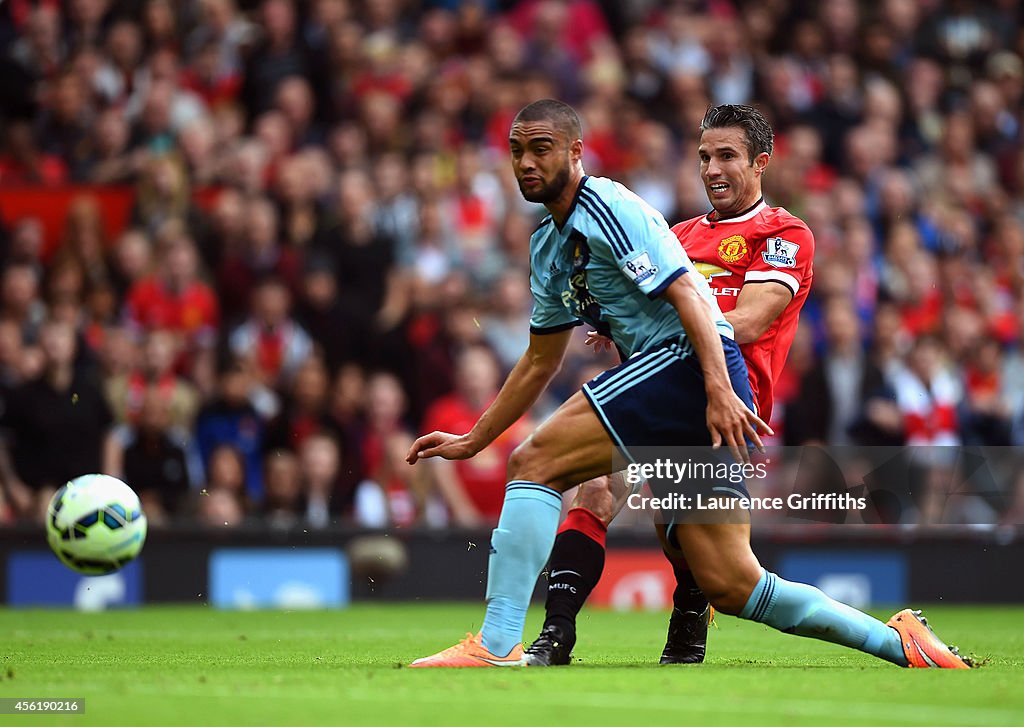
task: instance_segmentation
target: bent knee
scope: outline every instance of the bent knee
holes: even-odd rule
[[[557,455],[548,448],[538,443],[535,437],[531,436],[518,446],[509,457],[507,468],[507,477],[509,481],[518,480],[541,484],[563,493],[581,481],[572,477],[571,460]]]
[[[518,480],[537,481],[533,475],[536,471],[539,458],[537,449],[533,444],[532,437],[528,437],[513,450],[509,457],[507,465],[507,480]]]
[[[743,610],[760,578],[760,569],[756,572],[736,571],[726,573],[707,571],[695,568],[694,575],[698,585],[704,593],[710,603],[716,610],[729,615],[739,615]]]
[[[538,483],[560,491],[565,491],[570,486],[563,482],[556,469],[551,457],[545,453],[544,448],[536,443],[535,439],[532,435],[515,448],[509,458],[507,468],[507,477],[509,481],[518,480]]]
[[[733,586],[726,585],[715,589],[710,592],[702,587],[709,602],[717,611],[729,615],[738,616],[743,610],[749,597],[749,592]]]

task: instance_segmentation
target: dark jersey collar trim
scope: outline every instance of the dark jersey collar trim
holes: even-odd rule
[[[589,177],[589,175],[584,175],[576,189],[574,196],[565,218],[565,222],[561,225],[556,222],[552,215],[552,221],[559,232],[562,232],[564,225],[571,217],[577,205],[581,192]]]
[[[711,217],[717,211],[713,210],[706,215],[706,220],[711,223],[726,221],[747,215],[764,202],[764,198],[762,195],[754,204],[740,212],[727,216]]]

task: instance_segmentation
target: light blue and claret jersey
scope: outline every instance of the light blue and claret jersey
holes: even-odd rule
[[[549,214],[531,236],[531,289],[534,299],[530,331],[536,334],[554,333],[585,323],[612,339],[625,358],[669,339],[686,336],[674,306],[659,297],[676,278],[695,269],[661,214],[624,186],[605,177],[583,177],[566,222],[559,228]],[[703,275],[693,277],[702,295],[707,299],[720,334],[733,338],[733,329],[723,316]]]

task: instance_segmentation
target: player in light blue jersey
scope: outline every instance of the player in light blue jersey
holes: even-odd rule
[[[695,294],[707,302],[707,310],[720,334],[731,339],[734,331],[719,309],[704,276],[692,274],[695,269],[660,213],[625,187],[609,179],[583,176],[569,209],[566,223],[560,226],[549,214],[531,236],[531,288],[535,302],[530,331],[542,335],[586,322],[603,330],[616,343],[624,359],[670,338],[685,340],[685,333],[676,310],[660,298],[673,282],[689,271]]]
[[[508,485],[498,526],[492,533],[485,618],[480,632],[437,654],[413,661],[415,667],[523,666],[522,630],[531,594],[552,547],[561,511],[561,493],[578,484],[612,472],[616,449],[627,458],[637,446],[727,446],[735,459],[747,462],[747,439],[760,447],[759,433],[771,430],[754,414],[745,362],[703,276],[696,274],[663,217],[618,183],[584,175],[580,120],[570,106],[546,99],[528,105],[514,118],[509,139],[513,168],[524,198],[544,204],[550,213],[531,238],[531,286],[535,302],[528,349],[510,373],[495,400],[467,434],[433,432],[417,439],[406,458],[410,464],[433,455],[455,460],[472,457],[520,418],[542,393],[560,366],[573,327],[585,321],[613,340],[626,360],[584,385],[512,453],[508,465]],[[689,523],[676,534],[697,582],[717,611],[758,621],[790,633],[818,637],[853,647],[907,666],[901,641],[910,641],[932,659],[959,659],[937,639],[929,643],[926,626],[904,611],[903,627],[891,627],[838,602],[809,586],[787,582],[761,568],[749,545],[750,531],[746,509],[723,509],[724,521]],[[744,485],[721,482],[710,487],[716,498],[747,497]]]

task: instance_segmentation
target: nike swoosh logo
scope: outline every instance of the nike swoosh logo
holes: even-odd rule
[[[524,657],[520,657],[519,659],[509,660],[494,660],[479,656],[473,656],[477,659],[493,666],[502,667],[511,667],[524,666],[526,665]]]
[[[925,652],[921,645],[917,643],[916,639],[913,639],[913,644],[918,653],[931,668],[940,668],[938,664]]]
[[[565,574],[572,574],[578,577],[583,577],[579,573],[573,570],[560,570],[556,571],[552,571],[549,575],[549,578],[554,578],[560,575]]]

